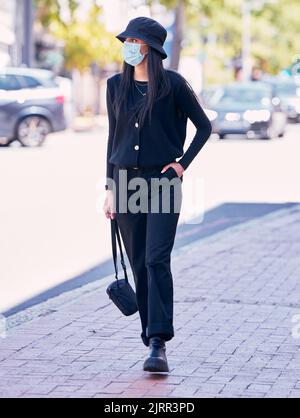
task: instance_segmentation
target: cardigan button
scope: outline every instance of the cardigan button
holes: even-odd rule
[[[134,149],[137,150],[139,149],[139,146],[137,145],[135,145]]]
[[[138,127],[139,125],[137,121],[135,124],[135,127]]]

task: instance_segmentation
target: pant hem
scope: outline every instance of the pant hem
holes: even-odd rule
[[[147,327],[146,335],[149,339],[154,336],[159,335],[161,336],[167,341],[171,340],[174,336],[174,327],[168,323],[159,323],[155,324],[151,324],[151,325]]]

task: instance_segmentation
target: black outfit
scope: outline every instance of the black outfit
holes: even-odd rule
[[[174,71],[166,70],[172,83],[172,89],[168,96],[156,102],[153,108],[151,127],[147,123],[140,129],[134,122],[128,123],[129,115],[124,112],[116,119],[112,105],[120,77],[119,73],[107,80],[107,103],[109,122],[109,134],[107,150],[107,179],[112,178],[116,187],[116,217],[135,281],[137,300],[142,328],[141,338],[147,347],[151,337],[160,336],[167,342],[174,336],[173,317],[173,281],[170,265],[171,257],[181,205],[183,176],[179,177],[172,167],[161,174],[161,169],[170,162],[176,162],[175,158],[182,156],[186,130],[187,117],[191,118],[197,128],[197,133],[188,149],[178,162],[186,169],[207,140],[211,132],[211,125],[203,110],[191,93],[183,78]],[[121,210],[119,190],[127,189],[126,207],[131,197],[137,191],[128,189],[128,182],[137,177],[145,179],[148,206],[149,210],[134,213],[129,210]],[[170,188],[170,210],[163,213],[162,204],[163,190],[154,191],[150,186],[151,178],[164,178],[175,181],[175,186]],[[135,85],[130,98],[132,105],[142,96]],[[152,212],[150,206],[153,199],[159,197],[159,212]],[[147,82],[138,82],[138,87],[143,92],[147,91]],[[126,181],[121,183],[118,177],[122,169],[127,176]],[[181,118],[177,112],[178,108],[183,112]]]
[[[152,114],[152,122],[150,126],[147,120],[141,130],[133,117],[129,123],[131,112],[122,112],[116,120],[113,103],[120,80],[120,72],[107,80],[107,106],[109,121],[109,134],[107,152],[107,178],[112,178],[113,165],[121,165],[130,167],[137,166],[165,165],[181,157],[178,161],[185,170],[204,145],[211,133],[211,123],[199,103],[192,94],[188,85],[180,74],[171,70],[166,70],[172,86],[171,92],[165,97],[154,103]],[[191,120],[197,129],[196,133],[189,147],[183,155],[183,148],[186,136],[187,117]],[[132,103],[141,97],[135,86],[129,99]]]
[[[145,345],[149,346],[149,337],[161,334],[166,341],[174,337],[173,318],[173,293],[172,276],[170,266],[170,256],[174,242],[181,204],[181,188],[182,178],[179,179],[174,169],[168,170],[161,174],[162,166],[146,167],[138,169],[114,166],[113,175],[116,185],[116,216],[125,250],[131,266],[135,283],[136,294],[142,328],[141,337]],[[129,211],[122,213],[120,209],[120,199],[119,195],[120,189],[128,189],[128,182],[137,177],[141,177],[147,182],[148,188],[148,208],[151,208],[151,198],[159,197],[159,212],[152,211],[135,213]],[[163,193],[161,188],[158,193],[150,189],[150,180],[156,177],[160,178],[165,177],[171,180],[176,177],[179,193],[175,195],[175,189],[170,186],[170,212],[162,212]],[[119,178],[120,169],[127,173],[127,181],[121,185]],[[126,204],[135,191],[135,190],[128,190],[128,198]]]

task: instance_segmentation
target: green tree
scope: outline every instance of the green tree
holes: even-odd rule
[[[267,3],[261,10],[253,11],[252,26],[252,54],[255,59],[260,62],[263,68],[272,73],[276,73],[280,70],[289,66],[292,62],[295,55],[299,53],[298,41],[300,38],[300,27],[299,23],[300,9],[300,4],[299,0],[276,0],[278,1]]]
[[[291,64],[292,59],[299,51],[297,40],[300,39],[300,27],[299,23],[300,9],[300,0],[159,0],[168,9],[174,9],[179,25],[175,31],[175,44],[172,53],[171,66],[177,69],[181,53],[191,53],[195,54],[206,53],[207,78],[209,82],[220,82],[229,81],[233,76],[231,65],[232,60],[240,56],[242,48],[242,33],[243,29],[241,8],[243,1],[248,1],[252,4],[251,21],[251,55],[257,64],[270,73],[275,73]],[[153,4],[156,0],[146,0],[149,5]],[[214,42],[205,42],[212,38]]]
[[[241,31],[241,27],[240,10],[238,6],[241,0],[160,0],[160,2],[169,10],[175,9],[175,28],[173,48],[171,58],[171,68],[178,69],[179,62],[181,53],[191,53],[196,55],[205,54],[210,63],[216,71],[207,71],[210,75],[210,81],[217,81],[216,73],[224,75],[224,68],[231,58],[239,54],[241,45],[240,37]],[[211,45],[205,42],[213,36],[217,41]],[[156,0],[146,0],[149,5],[153,4]]]
[[[106,31],[103,21],[101,20],[102,12],[102,8],[96,0],[93,1],[92,6],[85,20],[80,19],[77,12],[79,6],[79,2],[75,0],[68,0],[69,17],[68,21],[63,20],[60,3],[58,0],[35,0],[36,6],[36,18],[55,38],[62,41],[64,45],[64,49],[65,67],[71,70],[75,68],[82,72],[88,69],[92,63],[96,63],[101,67],[113,62],[120,62],[120,57],[119,50],[116,45],[114,35]]]

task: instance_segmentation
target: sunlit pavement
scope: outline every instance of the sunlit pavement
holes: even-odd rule
[[[1,263],[0,282],[0,312],[80,274],[109,258],[111,254],[109,222],[102,213],[107,128],[104,126],[97,131],[76,133],[69,131],[50,136],[44,147],[37,149],[13,148],[0,148],[1,233],[0,238]],[[198,207],[197,211],[203,212],[227,202],[268,203],[300,202],[299,173],[300,125],[290,125],[285,138],[269,141],[237,139],[228,139],[220,141],[210,140],[188,169],[184,175],[184,187],[188,190],[188,184],[198,178],[202,179],[204,197],[203,206]],[[189,124],[188,138],[192,137],[195,129]],[[185,204],[189,208],[188,192],[185,191]],[[184,212],[181,217],[181,223],[185,220]]]
[[[25,322],[9,330],[0,340],[0,397],[76,398],[179,397],[275,397],[300,397],[300,358],[299,349],[300,333],[299,284],[300,264],[299,260],[300,242],[300,205],[295,205],[232,227],[181,248],[173,260],[174,286],[174,338],[166,343],[170,372],[168,376],[149,374],[143,371],[143,363],[149,352],[140,339],[140,321],[137,313],[126,318],[108,298],[105,291],[113,276],[100,280],[97,288],[83,291],[81,295],[77,293],[73,299],[50,306],[33,320]]]

